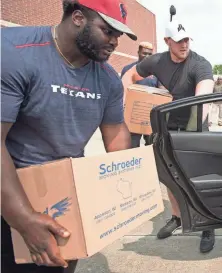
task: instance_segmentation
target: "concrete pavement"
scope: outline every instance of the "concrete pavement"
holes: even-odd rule
[[[117,241],[92,257],[79,262],[76,273],[146,273],[150,272],[157,273],[173,273],[177,272],[182,273],[222,273],[222,230],[217,230],[216,235],[216,241],[215,248],[208,254],[204,255],[199,253],[200,233],[195,233],[187,235],[182,235],[180,230],[175,235],[165,240],[157,240],[156,235],[160,227],[164,225],[166,220],[170,218],[170,205],[167,196],[165,187],[161,186],[162,188],[165,210],[162,214],[147,222],[126,236]],[[87,146],[86,152],[86,156],[97,155],[105,152],[100,133],[101,132],[97,131]],[[213,130],[221,130],[217,126]]]

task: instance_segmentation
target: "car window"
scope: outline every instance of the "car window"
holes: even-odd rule
[[[170,111],[166,114],[166,119],[168,130],[176,131],[181,132],[179,131],[196,132],[205,131],[218,132],[222,132],[222,100],[216,103],[210,103],[201,105],[189,106],[180,107],[179,109],[175,109]],[[207,113],[207,117],[205,119],[203,113],[205,110]],[[181,117],[181,113],[183,113],[182,115]]]

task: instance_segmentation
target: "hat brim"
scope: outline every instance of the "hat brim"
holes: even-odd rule
[[[126,34],[130,38],[135,41],[137,40],[137,36],[133,33],[129,27],[122,23],[102,13],[98,12],[98,13],[103,19],[104,20],[112,27],[117,30]]]
[[[192,40],[193,40],[188,33],[184,31],[180,31],[178,34],[170,38],[176,42],[178,42],[186,38],[188,38]]]

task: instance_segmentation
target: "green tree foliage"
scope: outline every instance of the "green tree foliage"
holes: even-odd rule
[[[216,76],[218,74],[222,75],[222,64],[218,64],[220,65],[215,65],[213,68],[213,72]]]

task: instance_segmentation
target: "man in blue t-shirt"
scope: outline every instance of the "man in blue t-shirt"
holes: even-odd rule
[[[2,111],[1,118],[2,182],[2,273],[51,273],[74,272],[77,261],[66,262],[61,256],[56,241],[56,237],[70,237],[69,232],[50,217],[35,211],[28,200],[16,174],[16,169],[68,157],[83,157],[85,147],[96,129],[100,127],[106,151],[111,152],[131,148],[130,134],[124,122],[123,109],[123,88],[121,80],[111,66],[106,63],[112,53],[118,45],[118,38],[124,33],[134,40],[138,39],[126,25],[126,17],[127,13],[124,5],[117,0],[99,0],[95,1],[85,0],[73,1],[63,0],[63,7],[64,11],[62,21],[58,26],[3,28],[1,40],[2,52],[1,105]],[[10,226],[17,230],[23,237],[29,249],[34,264],[16,265],[14,258],[10,230]]]
[[[141,42],[139,46],[138,53],[138,61],[132,63],[128,65],[123,68],[121,74],[121,79],[124,75],[124,74],[134,66],[143,60],[145,57],[154,55],[153,54],[153,46],[151,43],[147,42]],[[145,85],[150,87],[163,88],[164,88],[162,85],[155,76],[150,76],[148,77],[140,80],[136,82],[136,84]],[[131,136],[132,148],[140,147],[140,143],[142,135],[140,134],[135,133],[131,133]],[[149,135],[144,135],[143,137],[145,141],[145,145],[148,145],[152,143],[152,140]]]
[[[123,77],[125,73],[129,70],[135,65],[142,61],[145,57],[150,56],[153,54],[153,47],[151,43],[147,42],[142,42],[139,44],[138,53],[138,60],[125,66],[122,70],[121,73],[121,78]]]

